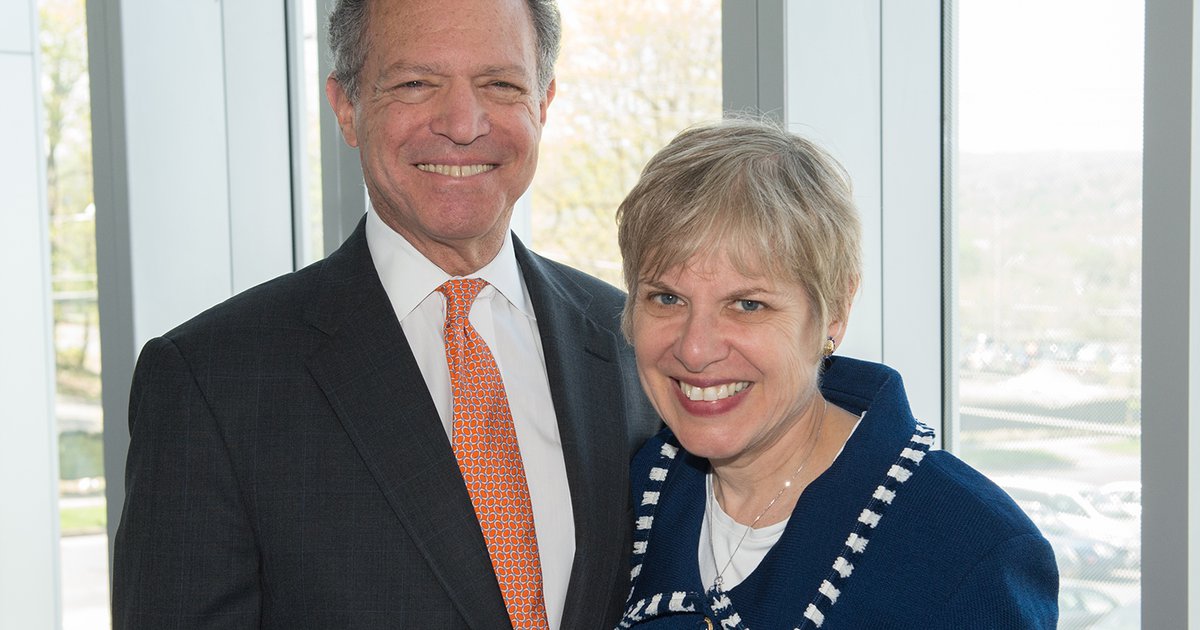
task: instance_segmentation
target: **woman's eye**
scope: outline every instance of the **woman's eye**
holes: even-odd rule
[[[678,296],[666,293],[655,293],[650,296],[651,301],[667,306],[677,304],[679,300]]]
[[[737,305],[742,311],[749,312],[754,312],[762,309],[764,305],[761,302],[753,300],[744,299],[737,301]]]

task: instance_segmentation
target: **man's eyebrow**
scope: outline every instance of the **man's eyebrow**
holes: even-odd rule
[[[439,74],[433,66],[403,62],[397,62],[385,67],[379,76],[386,77],[398,74],[402,74],[435,75]]]
[[[507,65],[495,65],[484,67],[478,72],[478,76],[508,76],[519,75],[523,76],[527,74],[527,69],[523,66],[515,64]]]
[[[431,75],[442,76],[447,72],[431,65],[398,61],[384,68],[380,75],[382,77],[387,77],[398,74]],[[525,76],[529,71],[521,64],[495,64],[481,67],[471,73],[475,76]]]

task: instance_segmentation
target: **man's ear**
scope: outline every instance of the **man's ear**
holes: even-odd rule
[[[355,123],[355,106],[341,84],[331,75],[326,79],[325,89],[326,95],[336,117],[344,139],[347,144],[352,147],[358,147],[358,141]]]
[[[543,126],[547,119],[547,111],[549,106],[553,100],[556,93],[556,78],[551,80],[543,97],[540,104],[540,121]]]

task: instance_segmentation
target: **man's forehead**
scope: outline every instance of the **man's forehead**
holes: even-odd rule
[[[527,11],[518,12],[492,5],[517,6],[524,7],[524,2],[514,5],[505,2],[449,2],[459,7],[440,7],[439,0],[410,0],[406,2],[375,2],[366,26],[367,53],[387,72],[404,72],[447,73],[450,65],[471,66],[472,71],[479,74],[493,74],[529,71],[528,65],[536,64],[536,34]]]
[[[369,3],[366,24],[367,34],[382,31],[404,32],[410,36],[418,36],[432,29],[447,29],[473,21],[481,22],[489,27],[515,26],[527,31],[532,38],[536,35],[530,8],[525,0],[376,0]],[[443,45],[450,46],[458,42],[442,41]]]
[[[461,73],[462,69],[449,64],[433,62],[412,62],[404,60],[399,60],[390,63],[380,71],[380,77],[423,76],[449,76]],[[518,63],[505,64],[487,63],[481,63],[469,67],[470,76],[489,77],[506,77],[527,75],[532,71],[526,64]]]

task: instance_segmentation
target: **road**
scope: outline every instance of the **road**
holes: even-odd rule
[[[109,630],[111,626],[109,618],[108,598],[107,543],[106,535],[101,534],[63,537],[61,543],[63,630]]]

